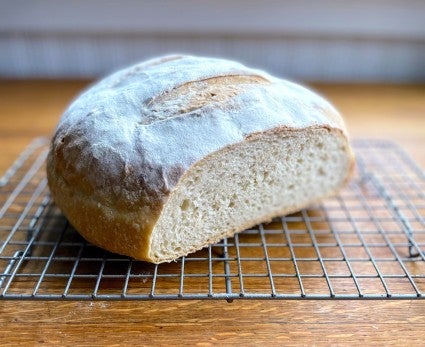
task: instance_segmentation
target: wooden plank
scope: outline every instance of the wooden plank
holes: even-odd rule
[[[70,345],[118,345],[123,342],[127,345],[213,345],[220,344],[250,346],[266,343],[276,345],[311,345],[324,346],[346,344],[354,346],[393,345],[419,346],[423,344],[425,333],[425,301],[419,301],[261,301],[236,301],[231,304],[221,301],[162,301],[155,302],[4,302],[0,308],[0,342],[2,346],[30,343]]]

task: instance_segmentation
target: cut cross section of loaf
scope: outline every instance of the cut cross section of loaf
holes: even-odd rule
[[[75,228],[89,241],[111,251],[156,263],[171,261],[273,217],[294,212],[338,191],[347,180],[353,165],[353,158],[342,119],[334,108],[322,98],[302,87],[228,60],[185,56],[172,56],[148,61],[120,71],[95,84],[76,99],[63,115],[52,141],[47,168],[49,184],[53,198]]]

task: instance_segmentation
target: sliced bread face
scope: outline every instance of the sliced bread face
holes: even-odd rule
[[[273,217],[297,211],[320,199],[335,193],[345,182],[351,166],[350,150],[346,139],[340,131],[323,128],[313,127],[304,130],[292,131],[281,129],[254,136],[250,139],[219,151],[202,160],[189,169],[179,182],[166,203],[153,229],[149,257],[155,262],[169,261],[190,253],[261,222],[270,221]]]

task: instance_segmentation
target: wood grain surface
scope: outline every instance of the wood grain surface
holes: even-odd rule
[[[216,345],[267,346],[325,346],[336,345],[367,346],[423,346],[425,339],[425,300],[392,300],[378,301],[342,300],[322,301],[236,300],[230,304],[224,301],[189,301],[123,302],[93,301],[0,301],[0,346],[56,345],[89,346],[162,345],[166,346],[183,345],[210,346]],[[331,100],[345,116],[352,137],[369,137],[390,138],[399,143],[421,166],[425,168],[425,86],[349,85],[313,85],[315,89]],[[34,136],[51,134],[65,105],[89,82],[85,81],[0,81],[0,172],[4,172]]]

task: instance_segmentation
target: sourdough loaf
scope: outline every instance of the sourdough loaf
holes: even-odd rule
[[[90,87],[71,104],[62,117],[52,140],[47,165],[47,174],[52,197],[73,226],[89,241],[110,251],[155,263],[168,262],[279,215],[294,212],[337,191],[347,179],[354,162],[343,121],[336,110],[321,97],[298,85],[228,60],[187,56],[170,56],[138,64],[115,73]]]

